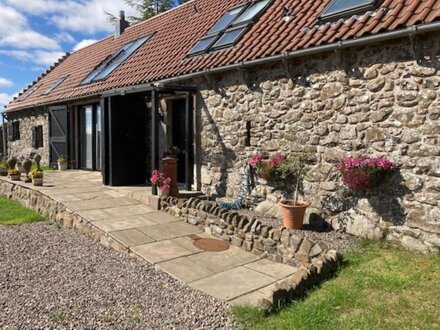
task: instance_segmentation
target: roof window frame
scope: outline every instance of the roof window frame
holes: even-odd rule
[[[23,101],[36,92],[41,86],[41,84],[37,84],[37,85],[32,86],[27,89],[28,90],[23,91],[23,93],[16,98],[17,102],[19,102]]]
[[[79,85],[86,85],[106,80],[106,79],[124,63],[131,58],[131,56],[139,50],[146,43],[151,40],[155,33],[150,33],[134,40],[128,42],[121,47],[113,53],[109,55],[94,68],[82,81]],[[111,68],[113,61],[124,52],[130,52],[124,59],[119,62],[106,74],[104,76],[97,79],[97,77],[101,76],[107,69]],[[129,51],[132,46],[143,39],[145,39],[131,51]]]
[[[363,5],[357,6],[353,6],[346,9],[342,10],[329,14],[324,13],[331,8],[336,2],[341,0],[332,0],[325,8],[322,12],[318,18],[318,23],[323,23],[335,21],[346,18],[356,15],[365,13],[371,10],[376,10],[381,2],[381,0],[370,0],[370,3]]]
[[[194,57],[214,51],[232,47],[239,41],[250,28],[266,11],[268,7],[272,4],[274,0],[255,0],[253,1],[245,2],[234,6],[228,9],[212,26],[202,37],[197,40],[197,41],[189,51],[186,57]],[[241,7],[240,11],[232,21],[221,30],[217,32],[209,32],[227,13]],[[230,43],[218,46],[214,46],[223,36],[225,34],[232,31],[238,30],[239,28],[244,30]],[[261,8],[257,13],[247,20],[236,23],[244,13],[258,3],[267,1],[266,5]],[[193,51],[200,42],[200,41],[214,37],[213,41],[200,51]]]
[[[67,75],[62,77],[61,77],[45,91],[42,95],[47,95],[51,93],[67,80],[67,79],[69,76]]]

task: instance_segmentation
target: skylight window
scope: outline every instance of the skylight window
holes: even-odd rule
[[[31,88],[27,90],[21,95],[17,98],[17,101],[22,101],[24,100],[35,92],[41,85],[36,85]]]
[[[214,25],[205,35],[202,39],[200,39],[190,51],[188,55],[198,55],[209,51],[232,46],[241,38],[248,29],[252,23],[254,23],[271,2],[273,0],[261,0],[259,1],[249,2],[232,8],[227,11]]]
[[[326,8],[321,15],[319,19],[325,21],[335,20],[353,15],[362,13],[376,8],[380,0],[333,0]]]
[[[67,78],[67,76],[63,76],[65,77],[62,77],[55,82],[52,86],[43,93],[45,95],[49,94],[64,82]]]
[[[152,34],[148,35],[126,44],[116,52],[109,56],[102,62],[83,80],[82,84],[86,84],[106,79],[115,69],[125,61],[140,47],[147,41],[152,37]]]

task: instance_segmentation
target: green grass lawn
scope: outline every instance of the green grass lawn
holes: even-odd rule
[[[301,301],[295,302],[268,317],[252,308],[246,307],[235,307],[233,311],[235,318],[243,324],[245,329],[339,329],[440,329],[440,256],[424,256],[401,250],[383,243],[376,243],[366,242],[358,249],[346,255],[346,264],[335,277],[310,291],[308,296]]]
[[[43,171],[54,170],[48,166],[50,165],[40,165],[40,166]],[[33,162],[31,170],[35,169],[36,168],[36,164],[34,163]]]
[[[26,223],[30,223],[38,221],[42,221],[46,220],[45,218],[15,202],[5,198],[0,197],[0,225],[17,225]]]

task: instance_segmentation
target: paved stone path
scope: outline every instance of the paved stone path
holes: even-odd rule
[[[146,203],[151,193],[147,187],[128,187],[116,188],[103,186],[100,173],[81,171],[49,172],[45,172],[45,186],[33,188],[62,203],[122,244],[129,252],[150,263],[190,286],[221,300],[239,304],[252,304],[272,293],[275,284],[296,272],[297,268],[277,263],[264,259],[233,246],[222,252],[205,252],[195,247],[190,235],[213,238],[198,227],[186,223],[180,219],[150,208]]]

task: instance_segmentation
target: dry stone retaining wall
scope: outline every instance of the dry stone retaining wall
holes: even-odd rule
[[[172,215],[181,217],[187,222],[194,225],[203,226],[208,233],[256,255],[262,256],[268,259],[293,266],[308,265],[315,262],[331,250],[321,242],[314,242],[308,238],[299,235],[291,231],[284,229],[275,229],[270,226],[262,224],[258,219],[252,219],[233,211],[229,211],[219,206],[214,202],[204,201],[194,198],[187,199],[182,199],[171,197],[166,197],[161,199],[160,205],[162,210]]]
[[[31,153],[39,153],[42,157],[42,164],[49,164],[49,138],[48,115],[47,111],[43,108],[35,108],[37,109],[25,110],[17,112],[8,113],[8,120],[11,121],[19,120],[20,135],[20,139],[18,140],[8,142],[8,156],[21,157],[29,158]],[[32,127],[43,125],[43,147],[36,149],[32,147]]]
[[[242,169],[251,154],[260,153],[271,156],[279,152],[285,154],[292,152],[308,151],[316,155],[317,163],[311,167],[303,189],[306,197],[312,201],[312,210],[321,216],[335,228],[361,237],[399,239],[409,248],[426,252],[439,250],[440,224],[440,77],[438,60],[440,56],[440,33],[421,36],[416,51],[407,39],[295,60],[287,64],[272,64],[216,76],[209,80],[202,78],[196,82],[201,88],[197,120],[201,131],[201,142],[198,154],[201,170],[202,189],[205,193],[219,196],[236,197],[242,178]],[[340,158],[350,156],[385,156],[402,165],[401,174],[392,184],[372,194],[354,195],[344,189],[335,165]],[[258,208],[261,213],[277,214],[276,204],[280,199],[291,196],[292,189],[288,186],[274,186],[260,179],[251,193],[260,201]]]

